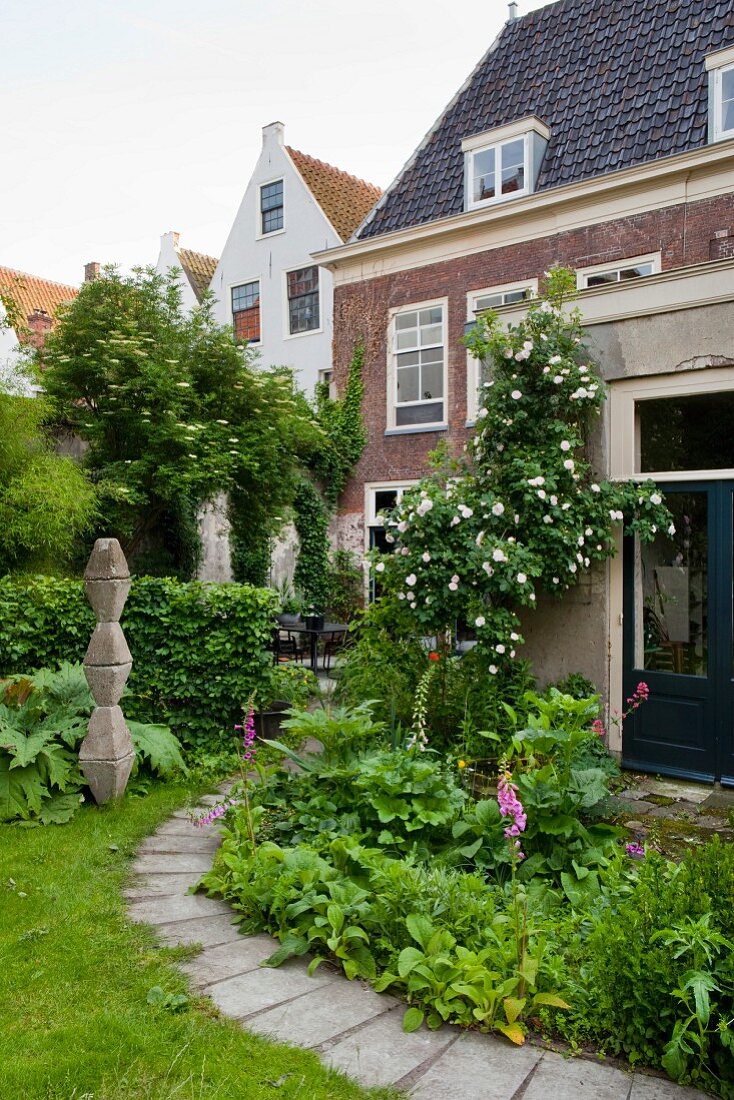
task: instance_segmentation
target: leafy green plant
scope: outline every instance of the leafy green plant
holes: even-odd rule
[[[81,667],[65,664],[57,671],[43,670],[25,677],[15,677],[0,685],[0,821],[20,821],[44,824],[63,824],[72,817],[83,798],[84,779],[78,765],[78,748],[87,731],[88,720],[94,705]],[[129,727],[136,753],[135,772],[164,777],[186,771],[178,742],[166,726],[129,722]]]

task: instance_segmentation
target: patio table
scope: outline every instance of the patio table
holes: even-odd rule
[[[346,634],[350,628],[348,623],[333,623],[327,622],[318,628],[309,627],[304,623],[299,623],[282,627],[287,632],[308,635],[310,644],[310,663],[313,671],[318,672],[318,638],[328,635],[341,633]]]

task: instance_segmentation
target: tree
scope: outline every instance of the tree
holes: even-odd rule
[[[195,517],[201,503],[222,491],[236,500],[239,514],[257,525],[273,525],[291,499],[302,460],[317,446],[320,435],[304,399],[295,393],[290,371],[257,369],[254,352],[236,343],[230,330],[214,322],[210,299],[188,314],[182,308],[180,287],[174,275],[162,276],[141,268],[128,278],[109,267],[100,279],[84,284],[42,352],[46,386],[58,413],[88,445],[84,462],[99,493],[105,519],[105,530],[121,539],[126,553],[134,558],[155,538],[162,541],[175,567],[187,574],[194,570],[198,545]]]
[[[458,619],[473,627],[492,674],[500,673],[515,656],[522,641],[518,608],[535,606],[537,591],[560,593],[575,585],[592,564],[615,553],[614,530],[620,523],[646,541],[671,519],[654,482],[617,484],[595,481],[586,453],[587,433],[605,398],[604,386],[584,348],[580,312],[563,308],[575,289],[574,273],[560,268],[549,274],[545,298],[530,305],[526,319],[504,331],[493,311],[482,315],[467,342],[471,353],[489,366],[476,433],[464,457],[454,462],[439,454],[433,472],[405,496],[395,514],[394,552],[374,560],[388,598],[401,600],[418,635],[447,634]]]

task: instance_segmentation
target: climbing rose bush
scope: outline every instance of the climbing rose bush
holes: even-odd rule
[[[588,433],[605,400],[605,388],[584,344],[579,310],[565,308],[576,289],[572,271],[556,269],[548,274],[545,296],[531,304],[525,319],[505,330],[492,310],[480,316],[467,342],[470,352],[486,365],[475,434],[463,457],[455,461],[438,452],[432,472],[404,497],[392,516],[387,538],[393,552],[373,558],[386,598],[403,601],[415,621],[416,634],[445,634],[458,618],[472,626],[487,657],[489,674],[498,674],[516,655],[523,641],[517,610],[535,605],[539,591],[561,593],[574,586],[596,561],[604,560],[615,553],[615,532],[620,526],[648,542],[662,529],[672,529],[671,517],[654,482],[614,484],[595,479],[587,454]]]

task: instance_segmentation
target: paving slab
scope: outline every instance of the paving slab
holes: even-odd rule
[[[135,922],[145,922],[153,924],[159,924],[175,922],[182,920],[220,915],[227,915],[231,913],[229,906],[221,900],[208,898],[200,895],[186,896],[171,895],[135,901],[129,905],[128,912],[130,919]]]
[[[192,885],[196,883],[198,877],[196,873],[164,874],[141,876],[131,883],[124,891],[124,897],[128,900],[141,899],[173,895],[185,895]]]
[[[634,1073],[631,1090],[629,1096],[629,1100],[701,1100],[707,1095],[693,1088],[678,1085],[670,1080],[657,1078],[638,1073]]]
[[[157,926],[156,934],[167,946],[186,946],[200,944],[205,947],[212,945],[227,944],[233,943],[241,939],[238,927],[232,923],[233,915],[231,911],[226,915],[220,915],[212,917],[202,917]]]
[[[344,1033],[398,1007],[400,1003],[392,996],[376,993],[357,982],[344,980],[335,982],[324,988],[318,989],[297,1000],[271,1009],[248,1020],[246,1027],[250,1030],[284,1042],[295,1042],[304,1047],[316,1047],[337,1038]]]
[[[312,978],[301,960],[292,960],[277,968],[262,968],[238,975],[206,987],[206,993],[223,1012],[230,1016],[242,1019],[285,1002],[312,992],[316,989],[334,982],[337,975],[323,970],[317,971]]]
[[[192,872],[201,875],[211,869],[212,858],[210,854],[193,852],[176,854],[156,853],[139,855],[132,864],[132,870],[138,873],[162,874],[187,873]]]
[[[509,1100],[533,1072],[544,1057],[542,1050],[529,1046],[514,1047],[508,1041],[492,1036],[473,1033],[463,1033],[418,1080],[409,1093],[411,1100],[503,1100]],[[551,1090],[544,1095],[543,1100],[570,1100],[563,1091]],[[589,1092],[585,1100],[595,1094]]]
[[[381,1016],[335,1045],[322,1055],[322,1061],[367,1086],[383,1086],[395,1083],[415,1070],[424,1063],[439,1056],[456,1037],[455,1029],[443,1028],[438,1031],[429,1031],[424,1027],[407,1035],[402,1028],[403,1012],[398,1010]],[[438,1100],[438,1094],[434,1093],[431,1100]]]
[[[241,973],[256,969],[278,948],[279,942],[267,935],[259,934],[252,936],[239,935],[236,941],[205,948],[198,957],[185,963],[181,966],[199,988],[224,980]]]
[[[629,801],[625,806],[624,803],[627,800],[622,799],[622,810],[626,812],[631,812],[637,814],[645,814],[650,812],[655,808],[655,804],[640,798],[634,801]]]
[[[568,1100],[588,1100],[592,1097],[596,1100],[627,1100],[631,1083],[631,1074],[612,1066],[604,1065],[584,1059],[566,1059],[556,1054],[543,1056],[523,1095],[523,1100],[549,1100],[549,1096]],[[509,1057],[514,1057],[513,1051]]]
[[[173,835],[186,836],[195,836],[201,833],[202,827],[195,827],[188,816],[184,819],[169,819],[164,824],[159,827],[154,835],[159,836],[169,836]],[[213,836],[217,835],[216,826],[210,826],[204,830],[204,835]]]
[[[195,833],[192,828],[192,835],[155,834],[145,839],[138,849],[140,854],[161,853],[167,854],[196,853],[201,853],[213,856],[221,844],[221,839],[217,836],[207,835],[203,832]]]
[[[712,793],[711,785],[684,783],[675,781],[653,780],[646,780],[642,786],[647,793],[692,802],[698,804],[706,800]]]

